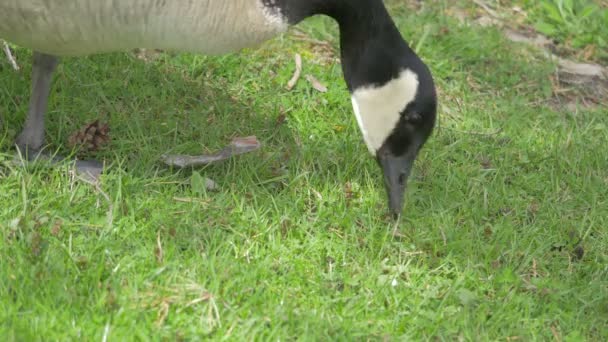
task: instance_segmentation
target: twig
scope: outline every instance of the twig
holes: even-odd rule
[[[195,299],[186,304],[185,307],[186,308],[190,307],[199,303],[202,302],[210,300],[212,297],[213,296],[209,293],[205,293],[200,297]]]
[[[502,128],[500,128],[492,132],[486,132],[468,131],[464,131],[445,127],[443,128],[454,132],[465,134],[475,135],[484,136],[491,136],[496,135],[502,132]]]
[[[296,53],[294,59],[295,57],[295,64],[296,68],[292,77],[288,82],[287,87],[288,90],[294,89],[293,88],[297,82],[299,80],[302,69],[302,60],[301,55]]]
[[[163,300],[157,313],[157,317],[156,324],[160,328],[164,323],[169,313],[170,305],[169,301],[165,300]]]
[[[495,18],[500,18],[496,11],[495,11],[491,8],[484,2],[480,0],[473,0],[474,3],[481,7],[490,15]]]
[[[155,249],[155,254],[157,261],[158,264],[162,264],[163,262],[164,253],[163,251],[160,234],[160,229],[157,233],[157,245]]]
[[[442,237],[444,247],[445,246],[447,246],[447,239],[444,231],[443,228],[440,228],[439,230]]]
[[[2,40],[3,48],[5,54],[9,62],[15,71],[19,71],[20,69],[19,65],[17,64],[16,60],[13,55],[10,49],[10,48],[6,42],[7,41]]]
[[[551,325],[551,327],[550,328],[556,342],[561,342],[562,340],[561,336],[558,331],[555,325]]]
[[[209,204],[209,200],[202,199],[196,198],[175,197],[174,197],[173,196],[173,200],[184,203],[195,203],[202,204],[206,205]]]
[[[333,49],[332,44],[327,41],[320,40],[312,38],[306,33],[300,30],[294,28],[293,32],[293,36],[295,40],[297,40],[307,42],[316,45],[320,45],[325,46],[331,49]]]

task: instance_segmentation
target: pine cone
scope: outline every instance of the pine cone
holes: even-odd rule
[[[71,135],[68,140],[68,145],[72,148],[79,148],[80,152],[93,152],[103,148],[110,140],[108,123],[102,124],[97,119],[95,121],[85,126]]]

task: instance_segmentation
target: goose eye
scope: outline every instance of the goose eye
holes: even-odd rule
[[[407,115],[407,121],[411,123],[416,123],[422,120],[420,114],[416,113],[411,113]]]

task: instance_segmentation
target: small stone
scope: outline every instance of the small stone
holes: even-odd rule
[[[216,191],[220,188],[219,187],[216,182],[209,178],[205,178],[204,180],[205,182],[205,186],[206,190],[211,191]]]

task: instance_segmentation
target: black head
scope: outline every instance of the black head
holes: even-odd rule
[[[398,217],[402,210],[404,193],[407,187],[407,181],[416,158],[420,150],[431,134],[435,123],[437,102],[433,83],[429,72],[427,80],[423,80],[425,76],[419,76],[420,81],[415,99],[408,104],[400,114],[399,119],[392,131],[376,152],[376,159],[383,171],[384,182],[388,197],[389,208],[394,217]]]
[[[381,1],[373,0],[357,0],[359,7],[354,6],[348,7],[350,11],[338,18],[341,36],[341,56],[344,76],[352,95],[353,107],[360,127],[369,150],[376,158],[383,171],[385,185],[388,195],[389,208],[394,217],[400,215],[403,205],[403,200],[408,178],[418,153],[432,132],[435,123],[437,103],[435,86],[429,69],[405,41],[389,16]]]

